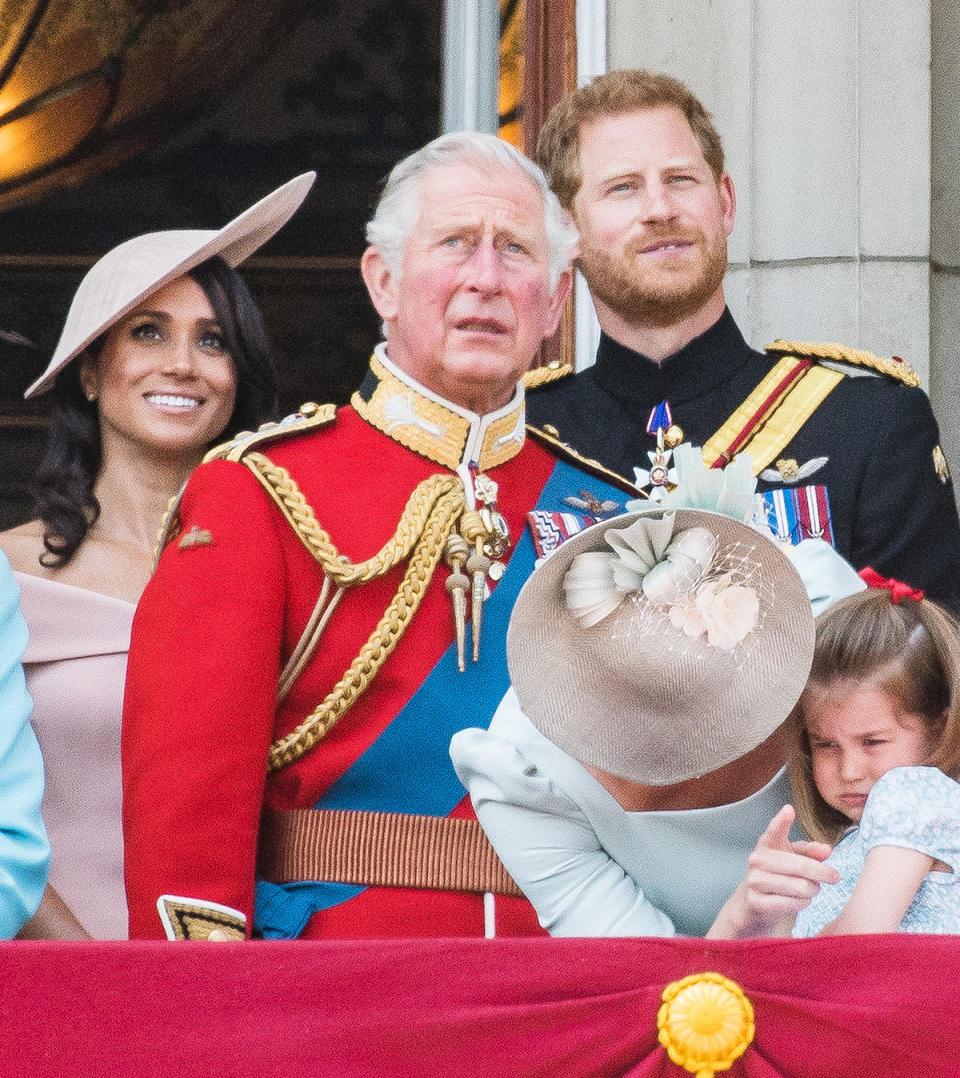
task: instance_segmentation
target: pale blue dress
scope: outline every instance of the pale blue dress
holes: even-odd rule
[[[859,826],[847,831],[826,862],[840,873],[841,881],[834,885],[823,885],[809,907],[799,913],[793,931],[795,937],[807,937],[815,935],[838,916],[851,896],[870,849],[876,846],[894,846],[918,850],[950,866],[953,872],[932,871],[927,874],[901,922],[900,932],[960,935],[960,785],[937,768],[913,766],[894,768],[882,776],[870,790]]]
[[[26,624],[19,608],[20,591],[5,556],[0,552],[0,939],[12,938],[37,909],[47,878],[50,856],[50,848],[40,811],[44,785],[43,763],[38,743],[29,721],[32,705],[26,686],[21,661],[28,637]]]
[[[477,816],[502,861],[535,908],[541,925],[555,936],[703,936],[746,871],[748,856],[771,818],[789,799],[789,787],[783,768],[757,793],[729,805],[687,810],[626,811],[583,766],[542,735],[522,712],[514,690],[508,691],[488,730],[469,728],[453,736],[450,750],[455,770],[470,793]]]

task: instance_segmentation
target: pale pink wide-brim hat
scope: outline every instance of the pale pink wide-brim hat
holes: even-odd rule
[[[83,278],[72,301],[59,342],[45,371],[25,392],[27,399],[51,389],[57,374],[99,336],[151,294],[217,254],[231,267],[237,266],[272,237],[293,215],[305,199],[316,177],[313,171],[295,177],[256,203],[219,230],[166,230],[137,236],[115,247],[97,261]]]
[[[805,686],[813,656],[814,620],[801,578],[776,544],[746,525],[714,512],[676,509],[672,534],[703,527],[717,541],[712,566],[702,580],[722,589],[732,585],[754,592],[757,609],[754,627],[730,650],[710,643],[706,634],[691,637],[682,627],[696,628],[676,613],[680,627],[672,620],[670,607],[632,592],[599,622],[587,628],[568,608],[566,592],[578,573],[567,575],[579,554],[612,551],[606,537],[644,518],[662,520],[666,513],[635,512],[596,524],[563,543],[529,578],[518,596],[508,629],[507,654],[510,675],[523,711],[543,734],[580,762],[646,785],[666,785],[702,776],[738,759],[767,739],[786,719]],[[593,557],[577,564],[590,573]]]

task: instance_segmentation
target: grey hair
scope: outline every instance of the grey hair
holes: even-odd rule
[[[549,246],[549,281],[551,290],[555,288],[563,271],[568,269],[575,254],[579,236],[571,218],[562,208],[540,168],[512,145],[494,135],[476,132],[461,131],[444,134],[400,161],[391,171],[373,216],[366,226],[366,241],[380,252],[392,274],[399,279],[406,242],[420,215],[419,186],[422,175],[430,168],[461,163],[493,164],[509,170],[519,170],[533,183],[541,195],[544,206],[544,224]]]

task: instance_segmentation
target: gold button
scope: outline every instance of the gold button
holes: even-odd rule
[[[675,424],[671,424],[664,433],[664,443],[665,447],[671,449],[675,448],[683,442],[684,438],[684,433],[681,427]]]

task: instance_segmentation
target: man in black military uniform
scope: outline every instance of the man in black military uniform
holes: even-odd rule
[[[764,500],[761,510],[776,533],[795,542],[812,535],[828,539],[857,569],[867,566],[926,590],[933,598],[952,599],[960,589],[960,527],[950,477],[929,403],[914,372],[904,363],[842,348],[780,341],[762,353],[750,349],[725,306],[723,280],[735,210],[735,189],[724,168],[722,144],[707,112],[685,86],[668,76],[623,70],[603,76],[557,103],[541,133],[537,155],[562,203],[572,212],[582,236],[580,266],[590,287],[602,332],[596,364],[583,372],[546,383],[528,395],[528,421],[640,485],[654,498],[672,484],[671,452],[681,440],[703,447],[705,463],[719,468],[741,452],[749,452]]]

